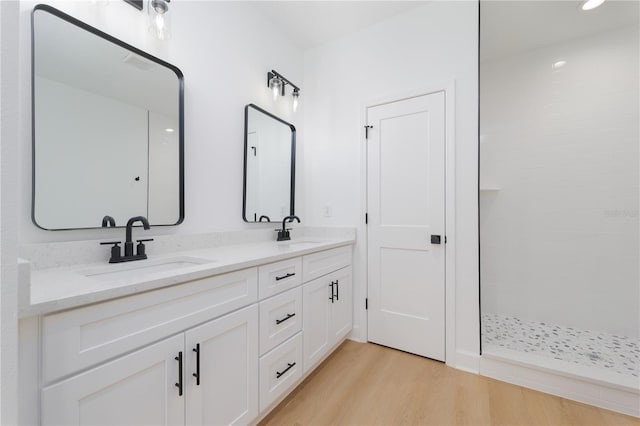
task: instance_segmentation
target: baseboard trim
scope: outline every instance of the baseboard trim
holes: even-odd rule
[[[354,327],[346,339],[351,340],[360,343],[367,343],[367,341],[366,336],[362,336],[362,329],[359,327]]]
[[[561,374],[535,365],[527,365],[501,356],[484,353],[480,359],[480,374],[489,377],[568,399],[636,417],[640,417],[640,389],[623,389],[616,385],[609,386],[601,382],[582,377],[578,377],[565,372]]]
[[[467,351],[456,351],[454,359],[450,360],[448,356],[446,362],[448,366],[464,371],[471,373],[478,374],[480,370],[480,356],[476,353],[471,352]]]

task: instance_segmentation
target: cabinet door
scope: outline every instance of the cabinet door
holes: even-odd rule
[[[184,348],[184,335],[180,334],[50,386],[46,387],[42,390],[42,425],[184,425],[184,405],[185,395],[179,396],[177,384],[179,371],[178,362],[174,359]]]
[[[303,287],[303,352],[304,356],[303,365],[305,373],[318,362],[321,360],[330,348],[329,334],[330,320],[330,300],[331,292],[330,281],[323,277],[307,283]]]
[[[351,331],[353,322],[352,317],[353,306],[352,297],[352,274],[351,267],[347,267],[333,273],[329,277],[330,281],[334,283],[334,302],[330,304],[330,346],[332,347],[347,335]]]
[[[186,367],[187,393],[186,424],[191,425],[213,425],[248,424],[258,416],[258,305],[253,305],[190,330],[186,332]]]

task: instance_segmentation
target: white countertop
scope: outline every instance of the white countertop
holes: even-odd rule
[[[20,305],[19,314],[21,318],[49,313],[122,297],[216,275],[312,253],[355,243],[355,238],[344,236],[335,238],[313,239],[313,243],[306,243],[293,240],[289,242],[259,242],[240,244],[154,255],[150,254],[148,260],[136,261],[110,265],[104,262],[34,270],[30,270],[30,296]],[[87,276],[86,271],[101,269],[116,271],[133,267],[156,264],[162,260],[196,258],[210,263],[188,265],[166,271],[149,272],[143,275],[139,273],[107,280]],[[28,263],[21,268],[30,267]]]

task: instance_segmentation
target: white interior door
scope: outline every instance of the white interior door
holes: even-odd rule
[[[367,108],[367,118],[370,125],[367,150],[368,200],[368,340],[377,343],[438,360],[445,361],[445,186],[445,102],[444,91]],[[440,236],[440,244],[432,240],[432,236]]]

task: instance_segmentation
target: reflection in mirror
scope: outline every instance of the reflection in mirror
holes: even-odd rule
[[[180,223],[184,215],[183,184],[182,74],[179,69],[95,29],[49,6],[37,5],[32,15],[33,68],[33,221],[39,227],[52,230],[101,227],[104,216],[112,216],[117,226],[123,226],[132,216],[146,216],[151,225],[171,225]]]
[[[295,151],[295,137],[296,131],[294,126],[258,107],[252,104],[245,106],[245,154],[243,219],[248,222],[281,222],[284,217],[294,214]]]

